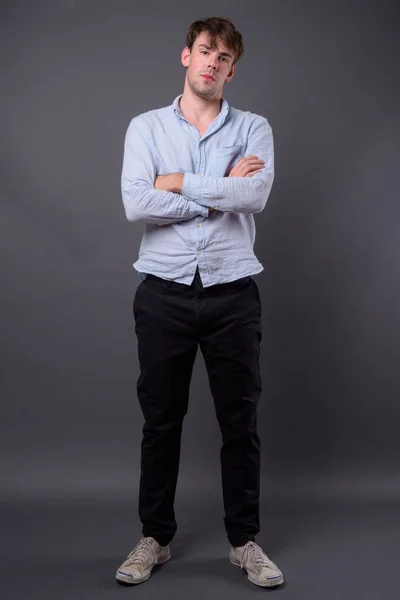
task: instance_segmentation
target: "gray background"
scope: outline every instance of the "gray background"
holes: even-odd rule
[[[197,18],[215,15],[229,16],[244,35],[245,53],[224,93],[231,105],[267,116],[275,136],[276,179],[265,211],[257,216],[256,254],[266,269],[257,279],[263,302],[262,374],[265,387],[258,414],[262,446],[262,530],[258,540],[286,573],[286,586],[276,591],[285,598],[397,598],[396,567],[399,541],[399,370],[400,314],[398,173],[399,169],[400,101],[398,73],[400,10],[396,1],[279,0],[197,3],[114,0],[2,1],[0,33],[1,104],[0,108],[1,282],[1,381],[0,464],[2,574],[7,598],[119,597],[131,593],[157,597],[167,589],[173,597],[231,595],[241,597],[261,592],[227,561],[228,546],[223,527],[219,459],[220,439],[202,357],[198,357],[192,383],[189,413],[185,422],[176,509],[179,529],[172,548],[174,559],[147,583],[132,590],[114,584],[115,569],[140,536],[137,497],[142,419],[135,393],[138,369],[132,312],[133,295],[139,279],[132,268],[141,238],[141,225],[126,222],[119,187],[125,131],[133,115],[169,104],[183,90],[184,70],[179,61],[188,25]]]

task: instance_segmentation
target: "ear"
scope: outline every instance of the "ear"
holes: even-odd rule
[[[188,67],[191,52],[190,49],[187,47],[185,47],[182,52],[181,55],[181,60],[182,64],[184,67]]]
[[[232,79],[236,72],[236,64],[234,64],[231,69],[226,79],[226,83],[229,83]]]

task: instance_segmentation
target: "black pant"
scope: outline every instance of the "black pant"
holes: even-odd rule
[[[260,444],[257,433],[256,410],[261,391],[259,360],[261,333],[261,305],[257,285],[250,276],[230,283],[203,288],[198,271],[191,286],[163,280],[150,275],[138,287],[134,301],[134,310],[140,367],[140,374],[137,387],[139,401],[145,420],[143,431],[139,501],[139,515],[143,526],[142,535],[154,537],[161,545],[166,545],[172,540],[177,528],[174,511],[174,502],[179,466],[182,423],[188,407],[189,387],[196,353],[199,344],[204,357],[219,424],[222,435],[221,462],[223,495],[225,515],[224,522],[229,541],[235,547],[254,539],[259,530],[259,500]]]

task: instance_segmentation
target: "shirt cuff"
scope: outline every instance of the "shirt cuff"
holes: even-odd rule
[[[182,195],[195,202],[200,203],[203,207],[212,208],[219,210],[220,206],[215,204],[219,203],[215,199],[219,192],[214,188],[212,192],[204,188],[204,181],[205,177],[199,176],[192,173],[185,173],[182,184]]]
[[[183,197],[187,200],[189,207],[190,213],[194,213],[196,216],[200,215],[204,217],[208,217],[209,213],[209,211],[207,207],[201,205],[187,197],[186,197],[182,194]]]
[[[201,178],[193,173],[184,173],[182,185],[182,195],[192,200],[197,200],[195,199],[201,197]]]

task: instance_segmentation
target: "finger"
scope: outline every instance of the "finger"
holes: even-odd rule
[[[265,161],[262,159],[259,158],[255,158],[248,161],[249,164],[254,164],[263,163],[264,165]]]
[[[257,156],[250,155],[248,156],[242,157],[238,162],[238,163],[245,164],[250,160],[257,160],[260,158]]]
[[[245,168],[260,168],[260,167],[265,165],[265,161],[258,159],[254,159],[252,160],[247,162],[243,165],[240,167]]]
[[[242,172],[247,172],[250,170],[258,168],[262,168],[266,165],[264,161],[261,161],[257,160],[259,161],[254,161],[246,163],[242,165],[237,165],[238,170]]]
[[[252,177],[256,174],[262,171],[260,170],[255,171],[251,172],[244,176],[247,177]]]
[[[242,171],[244,176],[251,172],[258,170],[262,170],[266,166],[262,163],[257,163],[250,165],[245,168]]]

